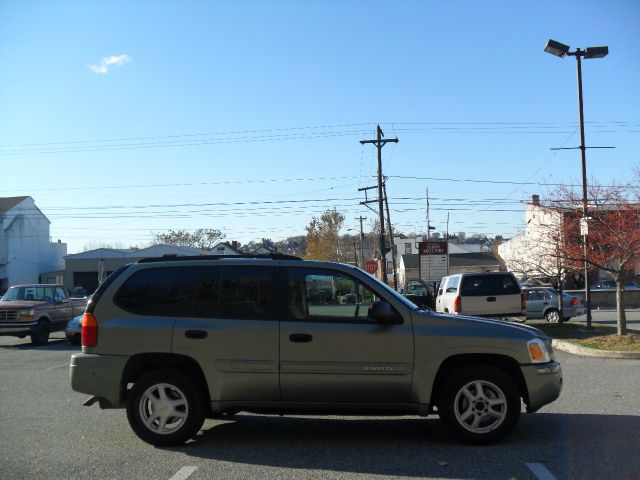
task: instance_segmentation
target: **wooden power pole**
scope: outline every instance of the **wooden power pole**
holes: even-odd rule
[[[397,268],[396,262],[396,258],[394,252],[393,231],[391,222],[390,217],[389,209],[388,200],[386,189],[386,180],[383,184],[384,196],[384,200],[386,208],[387,221],[389,234],[389,242],[391,251],[393,270],[393,274],[394,288],[397,292],[398,287]]]
[[[378,208],[380,229],[379,240],[380,256],[381,254],[382,278],[385,283],[387,278],[385,251],[385,235],[384,220],[383,197],[383,185],[382,162],[382,148],[388,143],[396,143],[400,140],[396,139],[383,139],[384,135],[378,123],[376,131],[377,135],[376,140],[364,140],[359,142],[362,144],[373,144],[376,146],[378,155],[378,170],[377,174],[378,180]]]

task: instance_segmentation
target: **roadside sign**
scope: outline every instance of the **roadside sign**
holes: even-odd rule
[[[587,236],[588,234],[588,223],[587,218],[581,218],[580,221],[580,235],[583,236]]]
[[[378,268],[378,262],[375,260],[368,260],[364,262],[364,270],[369,273],[371,274],[375,274],[377,272]]]
[[[438,282],[444,277],[448,275],[448,268],[449,264],[448,257],[448,241],[427,241],[418,243],[419,259],[419,275],[420,279],[427,283]]]

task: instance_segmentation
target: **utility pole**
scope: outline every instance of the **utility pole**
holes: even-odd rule
[[[363,225],[362,221],[367,219],[364,217],[360,216],[355,219],[359,220],[360,228],[360,246],[361,268],[364,268],[364,240]]]
[[[398,285],[397,272],[396,260],[394,252],[393,232],[391,223],[389,210],[388,199],[386,191],[386,180],[383,184],[384,198],[386,209],[387,221],[389,233],[389,240],[390,248],[392,259],[393,270],[394,288],[397,292]]]
[[[430,219],[429,206],[430,208],[429,201],[429,192],[427,187],[426,192],[426,213],[427,233],[427,240],[431,239],[430,238],[430,229],[431,231],[430,223]]]
[[[378,204],[380,231],[379,238],[379,244],[382,268],[382,278],[385,283],[387,279],[385,249],[385,238],[383,202],[383,186],[382,163],[382,148],[388,143],[396,143],[400,140],[396,139],[383,139],[384,135],[378,123],[376,130],[377,136],[376,140],[364,140],[359,142],[362,144],[373,144],[376,146],[378,155]]]

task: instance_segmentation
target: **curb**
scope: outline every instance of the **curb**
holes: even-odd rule
[[[607,350],[600,350],[586,347],[562,340],[552,339],[552,346],[554,349],[580,356],[599,358],[618,359],[640,359],[640,352],[611,351]]]

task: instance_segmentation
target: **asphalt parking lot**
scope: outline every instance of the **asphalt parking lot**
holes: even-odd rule
[[[524,414],[514,434],[501,444],[484,447],[471,447],[456,443],[443,431],[437,418],[398,417],[386,418],[358,417],[287,417],[240,414],[227,421],[207,420],[196,439],[181,447],[162,449],[152,447],[138,440],[130,430],[123,410],[101,411],[98,406],[84,407],[80,404],[87,396],[72,391],[69,386],[68,367],[70,355],[80,349],[69,344],[57,333],[48,346],[34,347],[26,340],[0,336],[0,475],[2,479],[127,479],[192,480],[217,478],[244,479],[378,479],[382,478],[505,479],[640,479],[640,403],[640,360],[612,360],[584,358],[557,352],[564,371],[565,387],[559,400],[532,415]]]
[[[601,324],[615,327],[617,324],[617,314],[616,310],[610,309],[594,309],[592,312],[592,321]],[[627,322],[627,328],[630,330],[640,330],[640,309],[626,309],[625,314]],[[572,319],[571,321],[586,323],[586,314]]]

